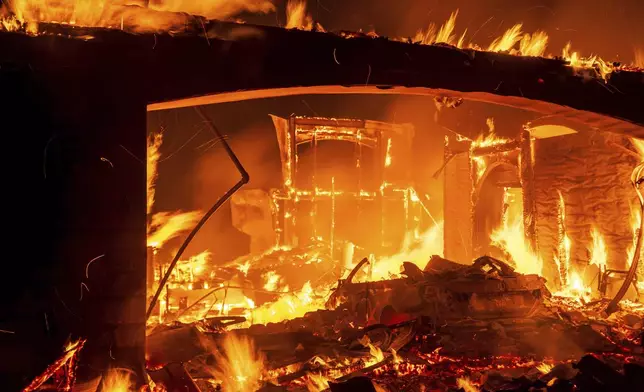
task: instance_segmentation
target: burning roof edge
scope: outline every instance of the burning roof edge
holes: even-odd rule
[[[166,34],[131,34],[117,30],[76,28],[62,25],[47,25],[42,28],[49,34],[34,37],[16,33],[1,33],[0,40],[9,49],[0,54],[0,61],[22,61],[34,69],[77,78],[79,72],[90,78],[107,72],[130,88],[140,88],[150,110],[298,94],[402,94],[458,97],[510,106],[551,116],[563,117],[603,130],[644,137],[644,112],[640,111],[644,100],[644,73],[626,70],[613,73],[606,82],[573,69],[564,60],[518,56],[456,48],[445,45],[424,45],[392,41],[385,38],[354,36],[347,38],[334,34],[214,21],[210,21],[201,29],[207,34],[191,31],[173,36]],[[137,78],[133,83],[125,83],[123,74]],[[66,38],[88,36],[94,37],[88,41]]]

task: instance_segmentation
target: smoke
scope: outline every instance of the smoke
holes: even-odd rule
[[[253,124],[224,136],[250,176],[250,182],[241,189],[260,189],[266,190],[278,187],[281,183],[281,172],[278,149],[274,130],[262,124]],[[218,198],[222,195],[240,179],[239,174],[222,147],[221,142],[217,142],[199,157],[193,170],[194,176],[193,205],[204,212],[211,208]],[[226,203],[201,230],[187,249],[187,254],[195,254],[205,249],[210,249],[213,254],[213,259],[216,263],[233,259],[249,252],[250,239],[232,226],[232,219],[230,203]]]

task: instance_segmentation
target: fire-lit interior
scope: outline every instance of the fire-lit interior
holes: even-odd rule
[[[22,391],[301,391],[600,391],[644,389],[644,263],[641,259],[644,167],[644,122],[596,111],[567,108],[557,96],[537,99],[478,91],[423,88],[412,83],[392,86],[371,85],[372,65],[367,66],[364,86],[346,86],[341,77],[323,86],[290,86],[261,89],[226,85],[227,92],[147,103],[146,159],[119,146],[146,168],[145,203],[146,251],[138,270],[145,270],[145,304],[115,306],[112,313],[146,321],[141,368],[120,367],[110,348],[126,338],[109,340],[109,365],[95,377],[85,368],[91,337],[70,334],[58,358],[22,383]],[[631,62],[611,62],[597,55],[583,56],[567,44],[558,50],[551,49],[547,31],[527,32],[519,22],[486,39],[458,26],[459,10],[453,11],[445,22],[421,28],[411,37],[380,37],[377,31],[328,33],[304,1],[289,0],[278,7],[270,1],[149,1],[119,2],[24,0],[1,3],[0,34],[92,41],[116,30],[139,37],[178,36],[189,25],[201,26],[200,36],[208,40],[240,40],[205,28],[211,18],[243,25],[240,16],[285,11],[283,27],[297,33],[449,49],[458,53],[491,53],[527,61],[555,61],[578,83],[594,83],[614,94],[642,94],[644,57],[637,49]],[[80,301],[95,294],[89,275],[104,254],[92,258],[81,273]],[[623,92],[611,85],[611,78],[626,75],[639,83],[633,92]],[[344,59],[334,47],[328,62],[341,67]],[[99,161],[113,168],[115,163],[105,154]],[[552,80],[535,78],[536,89]],[[64,29],[81,33],[65,38]]]

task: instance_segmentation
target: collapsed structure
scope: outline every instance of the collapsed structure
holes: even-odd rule
[[[193,282],[194,268],[186,268],[185,284],[200,283],[197,297],[192,286],[155,311],[155,329],[149,331],[146,368],[146,281],[156,273],[145,266],[147,215],[144,158],[146,154],[145,111],[271,96],[308,93],[418,94],[435,96],[440,103],[469,99],[509,105],[591,126],[598,134],[579,133],[544,140],[524,131],[517,140],[478,146],[449,140],[445,166],[446,192],[460,189],[445,199],[445,258],[468,265],[486,246],[490,229],[513,213],[518,214],[532,251],[556,253],[561,266],[568,260],[581,262],[589,228],[585,219],[577,220],[576,195],[612,195],[595,218],[604,223],[611,269],[625,269],[620,249],[635,237],[624,219],[617,220],[614,206],[624,216],[627,180],[622,187],[603,171],[586,182],[552,174],[554,165],[571,158],[561,138],[589,153],[584,160],[605,158],[616,163],[620,183],[631,167],[625,155],[601,146],[627,148],[624,137],[643,137],[644,78],[638,70],[618,69],[607,79],[579,74],[566,60],[523,57],[436,45],[418,45],[357,34],[342,36],[194,19],[176,34],[143,34],[41,23],[38,36],[2,32],[0,79],[7,88],[1,107],[7,113],[5,126],[23,132],[8,132],[7,166],[34,156],[19,175],[9,173],[20,191],[12,196],[10,218],[18,222],[42,221],[36,238],[40,246],[33,257],[40,261],[15,289],[20,294],[27,283],[40,288],[25,309],[10,309],[13,319],[2,327],[16,332],[9,349],[24,356],[8,356],[7,368],[31,377],[32,383],[19,379],[13,383],[34,391],[54,375],[69,385],[94,378],[110,367],[127,367],[137,373],[137,383],[150,385],[147,375],[168,387],[208,388],[221,382],[227,389],[258,389],[268,383],[292,386],[298,379],[315,380],[314,374],[326,374],[315,390],[365,374],[387,383],[396,378],[443,388],[465,382],[463,369],[527,369],[561,360],[558,372],[516,377],[506,374],[487,379],[485,388],[496,389],[521,381],[514,389],[551,383],[563,388],[584,385],[624,388],[637,385],[638,367],[619,373],[590,356],[578,362],[576,371],[565,362],[584,352],[601,352],[624,363],[626,353],[636,354],[642,309],[626,302],[611,320],[598,316],[606,305],[602,302],[579,307],[578,296],[562,297],[552,306],[540,277],[518,274],[508,263],[492,258],[477,259],[470,268],[443,262],[445,270],[429,264],[425,272],[407,265],[404,280],[376,282],[398,268],[383,258],[384,274],[376,275],[378,260],[371,260],[372,270],[360,283],[328,276],[318,284],[335,292],[332,302],[301,280],[298,294],[266,289],[262,299],[249,295],[270,282],[268,272],[297,265],[319,275],[319,266],[347,267],[336,250],[340,221],[315,220],[302,226],[313,208],[333,210],[340,196],[335,177],[302,184],[294,168],[297,145],[314,144],[327,136],[347,138],[353,145],[377,150],[375,167],[386,173],[389,133],[405,141],[409,132],[398,132],[398,126],[357,121],[295,118],[276,120],[286,172],[284,188],[273,193],[269,207],[279,210],[278,238],[256,242],[256,249],[269,252],[248,257],[239,265],[219,266],[221,281]],[[353,189],[352,203],[392,199],[406,228],[413,229],[423,214],[420,200],[404,177],[392,179],[383,175],[369,187]],[[240,289],[242,296],[205,303],[203,297],[215,290],[230,291],[233,279],[253,278],[257,281]],[[484,346],[468,352],[462,346],[481,333],[517,356],[508,359]],[[566,350],[538,352],[525,341],[554,338],[562,344],[573,341]],[[384,248],[395,241],[381,224],[370,227]],[[270,323],[279,304],[290,311],[287,323]],[[188,326],[180,324],[182,313],[198,306],[204,307]],[[539,149],[561,148],[556,160],[542,160]],[[331,244],[311,257],[318,232]],[[247,232],[266,233],[266,226],[248,227],[241,218],[236,224]],[[57,352],[70,334],[84,339],[66,346],[62,358]],[[175,266],[159,270],[159,290],[169,290],[163,279]],[[482,320],[467,319],[472,308],[489,314]],[[242,321],[249,327],[234,335],[226,329]],[[378,291],[385,294],[385,304],[372,305],[371,298]],[[300,52],[298,63],[282,61],[295,50]],[[565,260],[567,236],[574,245],[570,258]],[[518,304],[517,313],[508,318],[503,312]],[[276,243],[305,249],[271,249]],[[237,205],[253,204],[249,193]],[[559,200],[566,202],[562,226]],[[8,259],[19,259],[21,254],[10,249]],[[453,323],[424,323],[426,317]],[[242,375],[230,363],[244,363]],[[246,299],[269,306],[254,308]],[[326,302],[334,309],[317,310]],[[512,256],[515,267],[524,260]],[[229,343],[236,336],[245,344]],[[40,328],[43,307],[45,332]],[[601,167],[587,163],[589,171]]]

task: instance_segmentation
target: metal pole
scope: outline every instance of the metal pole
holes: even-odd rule
[[[221,142],[227,154],[241,175],[241,179],[223,195],[218,200],[211,208],[201,219],[193,229],[188,236],[177,252],[168,269],[161,280],[158,288],[147,310],[146,318],[149,318],[159,297],[179,259],[190,243],[199,231],[216,211],[238,191],[241,187],[249,182],[249,175],[246,171],[237,157],[223,136],[213,123],[211,119],[207,117],[200,106],[196,106],[195,109],[210,129],[218,138]]]

